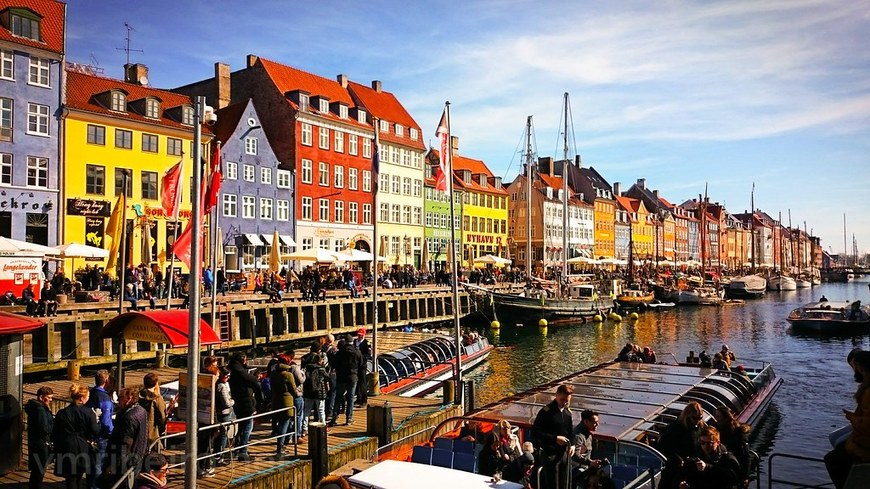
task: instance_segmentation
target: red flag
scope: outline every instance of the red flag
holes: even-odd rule
[[[214,153],[213,159],[210,167],[211,175],[210,182],[207,188],[207,193],[204,200],[204,214],[208,214],[218,203],[218,197],[222,179],[221,166],[220,145],[218,145]]]
[[[171,167],[164,173],[161,183],[162,188],[161,201],[162,207],[166,216],[177,219],[181,197],[181,181],[183,181],[183,159]]]
[[[178,236],[173,245],[173,252],[181,262],[185,264],[190,271],[192,236],[191,227],[191,223],[190,220],[182,233]]]
[[[442,191],[449,195],[450,191],[450,187],[448,179],[452,173],[450,162],[451,158],[450,137],[447,109],[446,106],[435,135],[440,139],[440,157],[439,166],[436,177],[436,190]]]

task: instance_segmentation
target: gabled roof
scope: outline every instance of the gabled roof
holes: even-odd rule
[[[367,86],[354,82],[348,81],[348,89],[353,99],[372,116],[390,122],[390,132],[379,132],[380,140],[398,143],[419,149],[425,149],[422,132],[418,124],[393,94],[385,91],[377,91]],[[396,136],[394,129],[396,124],[401,124],[405,130],[403,137]],[[411,127],[419,132],[416,140],[410,138],[408,131]]]
[[[631,214],[635,213],[639,213],[640,209],[643,204],[641,200],[633,198],[622,196],[615,196],[615,200],[617,201],[618,205]],[[635,221],[634,217],[630,218]]]
[[[662,205],[667,208],[672,209],[676,206],[663,197],[659,197],[659,200]]]
[[[73,70],[67,70],[67,81],[66,85],[67,97],[66,106],[70,108],[132,121],[164,125],[169,127],[190,129],[190,127],[166,115],[166,110],[186,105],[193,106],[190,97],[165,90],[157,89],[113,79],[83,73]],[[143,115],[129,110],[123,113],[115,111],[97,102],[96,96],[113,90],[119,90],[127,94],[128,103],[150,97],[155,97],[161,101],[161,115],[160,119],[147,118]],[[204,131],[210,133],[206,126],[202,126]]]
[[[241,119],[251,101],[249,99],[238,103],[230,105],[216,111],[218,116],[218,120],[214,130],[216,138],[223,143],[227,141],[235,131],[238,126]]]
[[[65,46],[64,33],[65,16],[66,4],[53,0],[0,0],[0,13],[10,8],[19,8],[28,9],[40,16],[41,20],[40,30],[41,40],[37,41],[22,37],[14,36],[10,30],[4,27],[0,27],[0,39],[18,44],[42,49],[63,55]]]
[[[454,173],[454,184],[466,189],[475,191],[506,195],[508,194],[507,190],[503,185],[500,189],[493,186],[488,183],[485,187],[481,186],[475,176],[479,174],[485,174],[488,179],[493,177],[493,174],[482,160],[470,158],[459,155],[454,155],[452,160]],[[466,170],[471,171],[472,177],[472,183],[466,182],[459,177],[457,172]],[[440,156],[440,152],[432,148],[428,157],[437,160]]]

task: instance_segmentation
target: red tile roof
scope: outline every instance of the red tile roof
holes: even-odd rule
[[[454,184],[470,190],[506,195],[508,194],[507,189],[503,186],[500,190],[489,183],[486,187],[481,186],[475,176],[482,173],[486,175],[488,179],[494,176],[483,161],[458,155],[454,155],[452,162],[454,173]],[[457,172],[465,170],[470,170],[472,174],[472,182],[468,183],[464,181],[458,176]],[[440,157],[440,151],[432,149],[430,157],[436,159]]]
[[[423,150],[425,146],[422,133],[418,124],[399,101],[394,94],[384,91],[379,92],[365,85],[350,81],[347,86],[352,97],[372,116],[390,122],[390,132],[380,132],[379,136],[381,140],[401,144]],[[395,123],[403,126],[404,134],[400,137],[395,134]],[[409,128],[417,129],[418,134],[417,140],[410,139]]]
[[[93,113],[112,116],[138,122],[155,123],[176,128],[191,128],[176,120],[166,116],[166,110],[186,105],[193,105],[191,99],[187,96],[168,91],[125,82],[120,80],[91,75],[72,70],[67,70],[67,107]],[[156,121],[134,111],[129,110],[125,113],[120,113],[113,111],[96,101],[95,96],[111,90],[121,90],[127,93],[128,104],[146,97],[154,97],[160,100],[162,112],[160,120]],[[203,126],[204,132],[210,133],[210,130]]]
[[[40,27],[41,41],[35,41],[27,38],[15,36],[6,27],[0,27],[0,40],[8,41],[22,45],[43,49],[59,54],[64,53],[64,30],[66,4],[53,0],[0,0],[0,13],[9,8],[23,8],[31,10],[43,18]]]

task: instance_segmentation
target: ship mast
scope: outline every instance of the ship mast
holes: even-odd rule
[[[568,268],[567,262],[568,258],[568,179],[568,139],[567,135],[568,127],[568,108],[569,100],[567,91],[564,94],[564,117],[563,152],[562,177],[563,181],[562,204],[563,215],[562,224],[562,282],[567,284]]]
[[[754,203],[754,192],[755,186],[754,181],[752,185],[751,200],[751,211],[749,219],[751,238],[751,272],[754,272],[756,267],[756,253],[755,240],[754,217],[755,212]]]
[[[526,273],[528,278],[532,277],[533,270],[532,266],[533,262],[532,257],[532,181],[533,173],[532,166],[533,162],[531,137],[532,131],[532,117],[531,115],[527,117],[526,137],[527,135],[526,154]]]

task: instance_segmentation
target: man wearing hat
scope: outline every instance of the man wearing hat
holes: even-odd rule
[[[367,405],[368,389],[367,367],[372,358],[372,354],[371,347],[366,338],[366,328],[358,328],[357,337],[354,341],[354,346],[362,353],[363,360],[359,366],[357,387],[356,394],[356,407],[363,407]]]
[[[503,478],[508,481],[519,483],[525,488],[531,487],[531,482],[534,477],[535,458],[533,453],[534,449],[531,442],[525,442],[523,446],[523,453],[518,457],[506,466],[503,472]]]
[[[730,369],[732,363],[736,358],[733,352],[731,352],[727,344],[723,344],[720,352],[722,359],[728,367]]]

